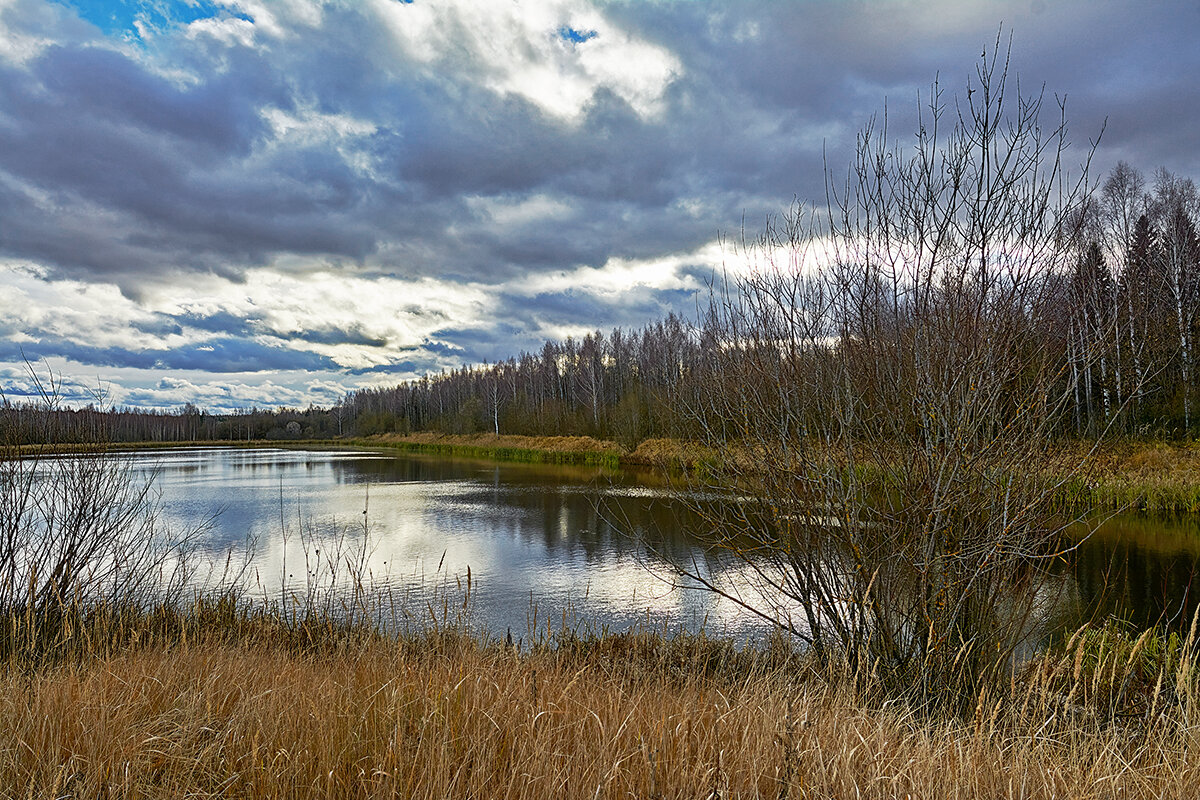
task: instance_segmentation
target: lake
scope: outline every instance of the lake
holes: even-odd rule
[[[733,603],[708,592],[673,587],[665,558],[705,560],[703,550],[681,533],[685,512],[653,474],[574,466],[506,463],[387,453],[332,450],[193,448],[122,453],[140,477],[154,476],[167,522],[188,527],[209,520],[199,553],[220,568],[245,564],[253,590],[268,598],[294,597],[333,586],[344,589],[355,573],[363,575],[411,620],[456,615],[470,587],[470,621],[496,634],[524,638],[567,623],[618,629],[641,623],[671,630],[699,629],[744,640],[766,630],[763,623]],[[1075,569],[1063,571],[1053,625],[1074,626],[1104,600],[1103,608],[1145,625],[1163,617],[1188,620],[1197,603],[1193,587],[1200,548],[1200,522],[1194,519],[1153,519],[1131,515],[1112,518],[1080,548]],[[652,544],[651,551],[637,545],[639,538]]]

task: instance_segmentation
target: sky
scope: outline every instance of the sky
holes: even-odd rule
[[[844,174],[862,126],[887,109],[889,131],[901,144],[913,138],[917,103],[936,78],[950,104],[1000,32],[1023,90],[1066,98],[1072,156],[1082,160],[1099,136],[1090,171],[1100,178],[1118,161],[1200,178],[1200,5],[1193,0],[761,0],[177,0],[0,0],[0,393],[19,402],[34,392],[27,362],[60,375],[65,401],[170,410],[189,402],[210,410],[332,404],[347,392],[538,349],[543,341],[694,312],[716,270],[737,268],[735,242],[796,201],[824,203],[826,170]]]

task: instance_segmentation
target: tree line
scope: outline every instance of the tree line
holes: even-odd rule
[[[1200,238],[1197,231],[1200,201],[1194,182],[1159,168],[1149,184],[1141,172],[1122,161],[1109,173],[1099,192],[1081,211],[1079,258],[1068,283],[1062,318],[1054,322],[1060,347],[1074,376],[1079,376],[1069,426],[1076,434],[1093,434],[1111,423],[1129,435],[1194,436],[1197,430],[1196,342],[1200,327]]]
[[[1034,335],[1052,344],[1063,384],[1072,386],[1070,403],[1056,424],[1060,436],[1095,436],[1105,432],[1142,437],[1183,438],[1200,432],[1197,348],[1200,325],[1200,195],[1193,181],[1159,168],[1149,180],[1137,169],[1121,161],[1068,221],[1060,235],[1071,240],[1064,250],[1076,254],[1065,268],[1048,270],[1041,308],[1036,309]],[[713,366],[729,346],[710,307],[693,322],[674,316],[636,330],[595,331],[581,338],[546,342],[541,351],[383,388],[366,388],[348,395],[340,408],[353,433],[416,432],[592,435],[633,444],[647,437],[695,438],[730,414],[724,400],[737,395],[737,387],[723,386]]]

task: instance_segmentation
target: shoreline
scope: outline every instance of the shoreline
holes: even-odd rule
[[[607,469],[657,470],[670,473],[701,468],[715,459],[715,454],[694,443],[665,439],[646,439],[631,450],[614,441],[582,436],[538,436],[479,434],[456,435],[427,432],[414,434],[382,434],[334,439],[244,440],[70,444],[51,446],[24,445],[16,448],[20,456],[104,452],[132,452],[202,447],[248,449],[273,448],[327,450],[348,449],[482,459],[496,462],[596,466]],[[1063,488],[1060,504],[1063,511],[1129,511],[1151,514],[1200,514],[1200,443],[1144,442],[1123,440],[1104,444],[1097,452],[1090,467],[1079,478]],[[1079,450],[1087,445],[1069,441],[1061,444],[1063,454]]]

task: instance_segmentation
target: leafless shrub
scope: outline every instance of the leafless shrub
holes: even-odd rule
[[[172,531],[164,522],[152,478],[137,474],[131,461],[105,450],[101,431],[89,441],[79,442],[78,431],[69,437],[58,428],[61,381],[49,368],[40,371],[29,363],[29,373],[45,412],[37,421],[39,446],[21,445],[29,434],[11,429],[13,423],[0,425],[0,611],[11,623],[0,637],[0,646],[7,654],[61,640],[59,629],[68,615],[85,614],[98,607],[128,607],[167,603],[179,599],[186,585],[188,548],[204,526]],[[23,414],[20,422],[27,425],[31,415]]]
[[[1063,169],[1068,142],[1062,102],[1052,126],[1042,126],[1044,95],[1015,92],[1000,38],[968,82],[966,96],[949,101],[936,83],[921,112],[915,145],[908,152],[889,144],[886,116],[859,134],[856,159],[843,186],[828,185],[828,211],[811,216],[795,208],[743,249],[751,269],[717,288],[701,335],[711,342],[702,380],[711,391],[685,414],[700,423],[708,443],[724,457],[690,477],[683,498],[732,486],[739,502],[692,505],[704,515],[714,556],[741,568],[721,571],[694,564],[676,564],[682,574],[792,632],[825,661],[841,663],[891,694],[903,693],[925,702],[971,704],[981,685],[995,679],[1029,638],[1054,584],[1048,562],[1061,556],[1061,525],[1048,513],[1050,499],[1084,464],[1049,447],[1074,391],[1073,374],[1045,333],[1062,297],[1063,277],[1078,258],[1068,227],[1087,192],[1086,167],[1074,178]]]

